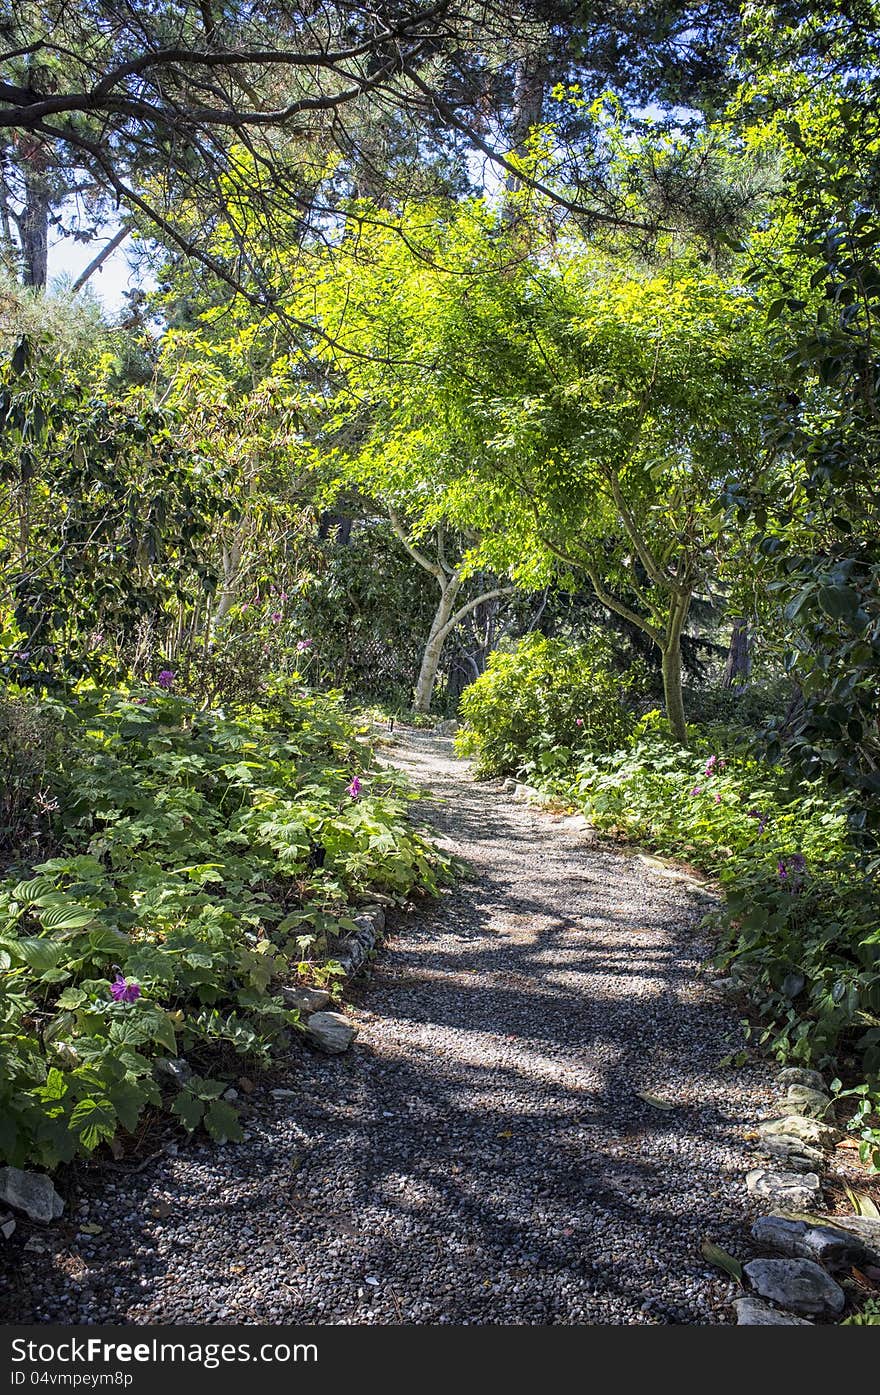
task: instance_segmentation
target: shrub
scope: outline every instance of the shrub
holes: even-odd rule
[[[300,972],[328,976],[337,938],[354,927],[347,907],[377,890],[399,900],[417,886],[433,890],[444,865],[405,818],[409,791],[397,776],[371,773],[371,753],[334,698],[279,699],[272,710],[249,709],[234,716],[203,710],[167,691],[145,689],[135,694],[86,695],[67,715],[72,745],[57,782],[59,854],[0,884],[0,1156],[17,1165],[32,1162],[50,1167],[134,1127],[143,1108],[165,1103],[188,1128],[201,1123],[217,1138],[238,1136],[235,1110],[220,1097],[226,1084],[209,1073],[221,1053],[267,1058],[280,1036],[299,1021],[271,988]],[[170,1098],[161,1059],[186,1053],[198,1075]]]
[[[633,669],[626,676],[612,672],[607,652],[598,642],[583,647],[533,634],[520,641],[512,652],[493,652],[485,672],[463,694],[459,710],[465,724],[455,738],[458,752],[473,758],[477,775],[519,773],[538,778],[566,769],[584,750],[612,750],[623,742],[631,729],[633,718],[625,702],[637,676]]]
[[[54,704],[40,700],[26,689],[7,693],[0,700],[0,856],[35,854],[48,835],[51,815],[55,806],[51,774],[58,766],[64,741],[64,732],[58,709]]]

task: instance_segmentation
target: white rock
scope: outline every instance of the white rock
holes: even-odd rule
[[[838,1136],[837,1130],[820,1121],[806,1118],[798,1114],[790,1113],[782,1117],[761,1124],[759,1131],[763,1138],[779,1135],[796,1138],[818,1148],[829,1148],[834,1146]]]
[[[455,719],[446,719],[436,724],[434,730],[437,735],[444,736],[452,736],[459,730],[459,722]]]
[[[303,986],[284,987],[281,992],[286,1007],[307,1014],[322,1010],[330,1001],[330,995],[329,991]]]
[[[832,1109],[832,1100],[824,1093],[802,1085],[794,1084],[789,1087],[784,1103],[787,1108],[800,1115],[821,1120],[828,1118]]]
[[[816,1205],[820,1198],[820,1185],[818,1176],[814,1173],[800,1173],[771,1169],[760,1168],[751,1170],[746,1177],[748,1191],[769,1198],[774,1205],[788,1209],[802,1210]]]
[[[32,1220],[47,1223],[62,1216],[65,1203],[57,1193],[50,1177],[45,1174],[24,1171],[13,1167],[2,1167],[0,1171],[0,1200],[15,1209],[22,1211]]]
[[[306,1029],[306,1035],[317,1046],[330,1054],[340,1054],[349,1048],[356,1036],[356,1029],[342,1014],[334,1012],[317,1012],[309,1018]]]
[[[771,1134],[762,1139],[762,1150],[766,1153],[784,1160],[788,1168],[800,1172],[812,1172],[825,1165],[825,1156],[821,1150],[797,1138],[783,1134]]]
[[[816,1223],[790,1216],[768,1215],[757,1219],[752,1228],[752,1235],[758,1243],[789,1257],[805,1258],[831,1265],[845,1265],[869,1263],[880,1264],[880,1251],[856,1233],[817,1217]]]
[[[0,1220],[0,1232],[4,1239],[10,1239],[16,1228],[16,1220],[10,1215],[9,1215]]]
[[[839,1285],[816,1263],[805,1259],[758,1259],[744,1265],[744,1273],[760,1297],[767,1299],[790,1311],[810,1316],[833,1316],[841,1313],[845,1305],[845,1295]]]
[[[779,1311],[763,1301],[753,1297],[745,1296],[737,1299],[734,1304],[737,1316],[737,1325],[814,1325],[806,1319],[797,1317],[792,1314]]]
[[[818,1091],[824,1091],[825,1083],[821,1073],[812,1069],[797,1067],[786,1067],[777,1075],[777,1080],[780,1085],[786,1087],[793,1085],[800,1085]]]

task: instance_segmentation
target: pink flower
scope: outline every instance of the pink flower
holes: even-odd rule
[[[141,987],[135,980],[127,980],[118,972],[115,979],[110,986],[110,992],[115,1002],[133,1003],[141,996]]]
[[[297,652],[301,653],[305,652],[312,647],[314,641],[310,638],[305,638],[298,641],[296,645]]]
[[[721,793],[716,790],[714,797],[716,804],[720,804],[722,799]]]
[[[583,718],[577,718],[576,721],[576,725],[581,728],[584,724]]]
[[[282,618],[281,612],[276,611],[271,613],[271,617],[272,621],[278,623]]]
[[[351,797],[353,799],[357,799],[361,796],[362,786],[361,782],[357,776],[354,776],[347,788],[347,792]]]

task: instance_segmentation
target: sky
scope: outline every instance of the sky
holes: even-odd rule
[[[87,284],[110,317],[115,317],[125,305],[124,293],[144,283],[139,274],[130,264],[128,243],[124,242],[108,258]],[[58,240],[49,246],[49,282],[62,275],[73,281],[115,233],[116,228],[104,229],[100,236],[87,243],[79,242],[69,238]]]

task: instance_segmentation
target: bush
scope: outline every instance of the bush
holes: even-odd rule
[[[48,837],[51,814],[55,808],[51,772],[58,768],[64,740],[63,726],[57,707],[47,702],[41,702],[27,690],[12,691],[0,698],[0,856],[35,854]]]
[[[671,740],[656,712],[641,720],[630,748],[610,754],[592,753],[583,757],[575,770],[546,783],[553,791],[577,804],[594,824],[690,861],[719,877],[725,898],[714,924],[720,933],[716,965],[736,976],[748,991],[765,1024],[756,1033],[761,1045],[779,1058],[849,1071],[870,1081],[880,1075],[880,890],[849,838],[846,804],[817,781],[792,786],[784,771],[745,755],[732,739],[725,750],[720,730],[692,732],[693,746],[686,750]],[[861,1119],[862,1153],[880,1165],[880,1137],[865,1116],[876,1093],[869,1085]]]
[[[233,1053],[265,1060],[284,1030],[299,1023],[271,987],[302,973],[327,979],[337,938],[354,927],[347,907],[377,891],[401,900],[416,886],[433,890],[444,864],[406,820],[407,787],[395,776],[370,772],[372,755],[334,698],[280,699],[272,711],[205,712],[168,692],[146,690],[86,697],[66,714],[71,752],[56,784],[61,853],[0,884],[0,1155],[13,1164],[54,1165],[134,1127],[143,1108],[166,1104],[189,1129],[202,1122],[216,1138],[237,1137],[236,1111],[220,1097],[226,1084],[209,1073],[221,1055]],[[161,1061],[185,1053],[199,1073],[169,1100]]]
[[[465,724],[455,738],[459,753],[473,758],[477,775],[520,773],[538,778],[567,769],[584,750],[611,750],[625,741],[634,721],[625,701],[638,676],[632,668],[626,676],[611,671],[608,653],[598,642],[583,647],[533,634],[520,641],[514,651],[492,653],[486,670],[463,694],[459,710]]]

